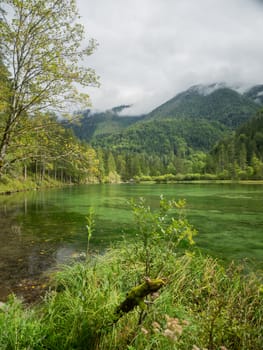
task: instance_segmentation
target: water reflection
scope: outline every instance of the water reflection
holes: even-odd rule
[[[59,264],[65,263],[69,258],[77,256],[86,250],[87,238],[85,217],[88,213],[91,206],[95,209],[95,220],[96,224],[91,243],[91,248],[100,251],[109,245],[111,241],[118,240],[126,233],[134,240],[134,228],[130,209],[127,203],[129,199],[144,196],[151,206],[158,206],[160,193],[169,198],[185,198],[188,204],[186,212],[189,220],[200,232],[196,239],[198,247],[206,252],[211,253],[217,257],[230,260],[235,259],[240,260],[246,257],[254,260],[257,267],[262,266],[263,248],[263,238],[262,234],[263,222],[262,214],[263,208],[263,186],[209,185],[177,185],[173,184],[165,185],[145,185],[96,185],[73,187],[58,190],[36,191],[14,194],[0,197],[0,300],[4,300],[9,293],[14,292],[29,299],[41,291],[45,280],[45,273]]]
[[[54,267],[58,263],[64,263],[69,256],[73,253],[75,249],[81,249],[81,243],[80,246],[65,247],[65,241],[72,241],[76,233],[75,228],[75,224],[76,217],[72,218],[64,213],[56,213],[55,207],[51,205],[46,205],[42,195],[38,200],[34,200],[35,194],[29,202],[25,196],[9,196],[1,198],[0,211],[0,286],[0,300],[5,300],[8,294],[15,292],[19,295],[32,298],[32,294],[37,289],[37,285],[42,283],[45,278],[44,273]],[[62,221],[63,225],[59,226]]]

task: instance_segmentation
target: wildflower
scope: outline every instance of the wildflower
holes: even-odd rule
[[[152,323],[153,328],[153,332],[155,333],[159,333],[161,329],[161,327],[159,323],[155,321],[155,322]]]
[[[178,340],[177,339],[176,335],[175,334],[172,330],[168,329],[165,329],[163,333],[164,336],[174,341]]]
[[[152,323],[152,326],[155,328],[160,329],[161,327],[159,323],[155,321],[155,322]]]
[[[148,330],[143,327],[141,327],[141,330],[143,334],[147,335],[149,333]]]
[[[202,350],[200,348],[195,345],[193,345],[192,350]]]
[[[166,317],[167,323],[166,327],[178,335],[181,335],[183,330],[182,326],[179,323],[179,322],[178,318],[173,318],[168,316],[168,315],[164,316]]]

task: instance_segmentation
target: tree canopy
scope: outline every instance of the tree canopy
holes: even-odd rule
[[[31,116],[43,109],[48,110],[56,109],[62,111],[68,104],[79,103],[86,105],[90,104],[88,94],[79,93],[76,87],[79,84],[83,86],[98,85],[98,79],[94,70],[80,63],[95,50],[96,44],[95,40],[90,40],[88,45],[84,48],[84,26],[78,23],[79,17],[75,0],[3,0],[0,13],[0,51],[2,59],[2,65],[8,70],[9,93],[1,93],[1,104],[5,106],[5,110],[0,117],[5,121],[1,123],[0,138],[0,169],[3,167],[9,145],[15,135],[17,127],[25,115]]]

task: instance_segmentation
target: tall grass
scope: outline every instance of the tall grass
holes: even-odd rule
[[[139,323],[140,312],[138,308],[114,322],[114,312],[116,307],[125,297],[125,293],[136,284],[144,265],[138,266],[133,260],[136,255],[135,246],[123,244],[117,248],[112,248],[102,257],[95,257],[90,263],[79,263],[66,267],[54,276],[54,286],[39,306],[28,309],[13,297],[0,309],[0,349],[7,349],[129,349],[221,349],[262,349],[263,304],[261,286],[257,277],[253,275],[246,276],[241,273],[240,268],[232,265],[226,270],[214,259],[190,254],[179,257],[173,256],[166,257],[166,265],[161,274],[167,278],[167,283],[148,307],[147,312]],[[164,260],[164,254],[157,259]]]

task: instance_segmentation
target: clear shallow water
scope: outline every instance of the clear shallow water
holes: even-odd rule
[[[90,246],[95,250],[102,251],[113,241],[119,240],[126,234],[131,240],[135,232],[128,200],[132,198],[145,197],[150,205],[154,207],[158,205],[160,194],[173,199],[185,198],[187,202],[186,214],[189,220],[199,232],[195,240],[201,250],[226,261],[247,259],[253,269],[263,268],[263,185],[211,184],[123,184],[119,185],[90,185],[14,194],[0,197],[0,300],[12,291],[19,293],[31,293],[37,286],[35,282],[43,272],[48,270],[58,263],[63,263],[69,257],[85,251],[87,242],[85,217],[88,213],[90,207],[94,207],[96,223],[95,229]]]

